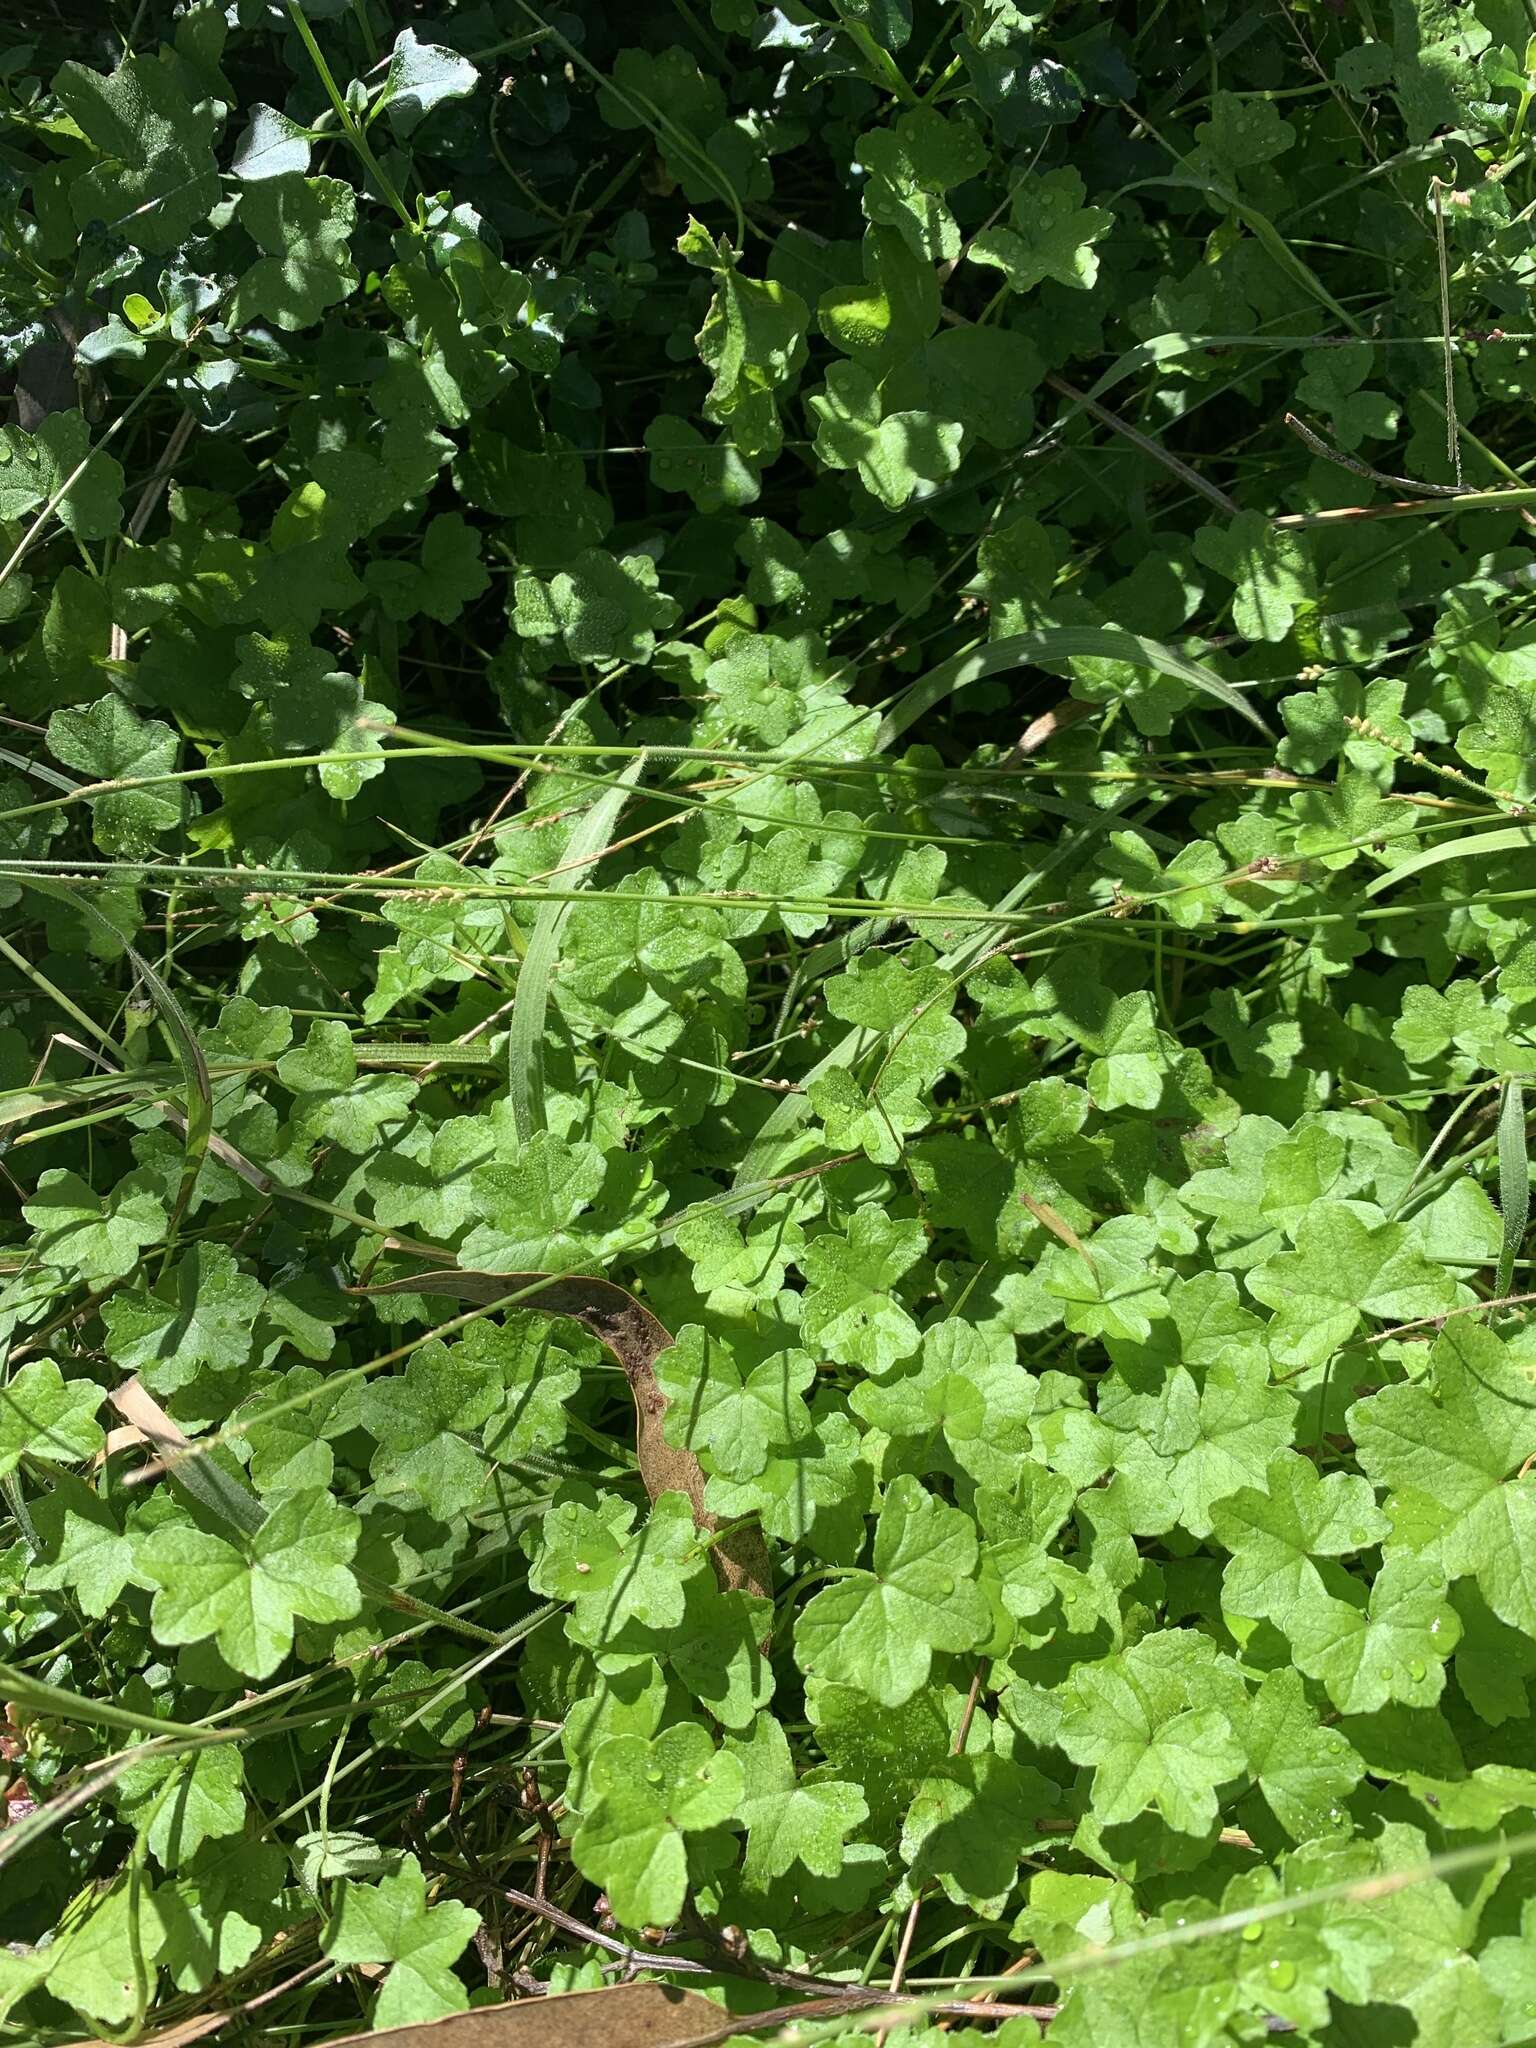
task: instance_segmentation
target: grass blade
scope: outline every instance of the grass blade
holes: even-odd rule
[[[1053,626],[1004,638],[963,652],[936,666],[904,691],[881,722],[877,744],[884,751],[916,721],[957,689],[1008,669],[1081,656],[1115,659],[1171,676],[1220,701],[1269,739],[1273,737],[1266,722],[1234,685],[1207,668],[1158,641],[1115,627]]]
[[[1424,849],[1375,877],[1367,886],[1364,893],[1368,897],[1377,896],[1389,887],[1435,866],[1456,859],[1486,859],[1499,854],[1536,847],[1536,824],[1523,824],[1504,827],[1460,839],[1452,839]]]
[[[11,878],[38,893],[63,903],[122,948],[154,1002],[175,1051],[186,1090],[184,1161],[182,1177],[168,1227],[172,1233],[189,1200],[212,1135],[212,1090],[206,1061],[188,1018],[165,980],[142,953],[124,938],[120,930],[77,889],[63,883],[18,873]]]
[[[1529,1218],[1530,1198],[1529,1167],[1522,1082],[1509,1078],[1504,1084],[1498,1127],[1499,1196],[1502,1219],[1502,1242],[1497,1270],[1496,1295],[1502,1298],[1511,1292],[1516,1257],[1524,1240]]]
[[[519,973],[508,1035],[511,1095],[518,1135],[524,1141],[545,1127],[543,1039],[550,978],[558,958],[561,934],[573,906],[568,902],[546,902],[539,911]],[[566,848],[560,868],[575,869],[577,887],[607,848],[618,816],[645,768],[647,757],[643,749],[578,821]]]

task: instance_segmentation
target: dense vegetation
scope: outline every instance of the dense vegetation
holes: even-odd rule
[[[23,2042],[166,2035],[292,2044],[650,1973],[716,1999],[751,2037],[1185,2048],[1286,2036],[1324,2048],[1478,2048],[1536,2038],[1536,1367],[1524,1076],[1536,1063],[1536,681],[1533,18],[1516,0],[1063,0],[661,0],[114,3],[40,19],[0,54],[0,650],[0,1490],[6,1824],[0,1832],[0,2025]]]

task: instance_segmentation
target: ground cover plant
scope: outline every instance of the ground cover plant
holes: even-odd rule
[[[1263,2040],[1472,2048],[1536,2039],[1536,1371],[1524,1077],[1536,1062],[1536,735],[1533,18],[1516,0],[1155,0],[1141,9],[991,0],[658,0],[658,5],[150,0],[12,22],[0,61],[0,648],[0,1591],[0,2023],[14,2040],[304,2041],[650,1977],[717,2001],[721,2038],[1161,2048]]]

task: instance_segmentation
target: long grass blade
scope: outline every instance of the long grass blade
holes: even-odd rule
[[[1496,1294],[1500,1299],[1511,1292],[1515,1262],[1523,1243],[1529,1219],[1530,1183],[1523,1086],[1518,1079],[1507,1079],[1504,1084],[1497,1134],[1502,1241],[1497,1271]]]
[[[568,901],[543,903],[535,923],[519,973],[508,1035],[511,1095],[517,1131],[523,1141],[546,1127],[543,1044],[550,978],[558,959],[561,936],[573,905]],[[642,749],[576,824],[561,863],[562,870],[573,870],[576,886],[580,886],[609,844],[618,816],[643,772],[648,757]]]
[[[209,1072],[197,1036],[171,989],[147,958],[123,938],[121,931],[80,891],[65,884],[28,874],[16,874],[13,878],[35,892],[66,905],[123,950],[152,999],[177,1056],[186,1092],[183,1174],[170,1220],[172,1232],[188,1203],[212,1135],[213,1102]]]
[[[881,723],[877,744],[882,751],[945,697],[971,683],[1009,669],[1078,657],[1109,658],[1173,677],[1220,701],[1269,739],[1273,737],[1266,722],[1232,683],[1160,642],[1114,627],[1053,626],[1007,637],[949,658],[913,683],[901,695]]]
[[[1368,884],[1364,892],[1367,897],[1375,897],[1394,885],[1435,866],[1457,859],[1485,860],[1496,855],[1536,847],[1536,823],[1503,827],[1466,838],[1449,839],[1437,845],[1425,848],[1377,876]]]

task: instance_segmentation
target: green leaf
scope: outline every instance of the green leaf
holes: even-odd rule
[[[239,221],[264,254],[241,276],[230,312],[231,324],[243,325],[255,318],[270,319],[283,329],[298,330],[317,324],[326,309],[355,291],[359,278],[349,253],[348,240],[356,224],[354,189],[340,179],[288,173],[248,184],[240,199]]]
[[[1243,1773],[1246,1759],[1227,1712],[1218,1704],[1199,1704],[1206,1659],[1188,1657],[1177,1633],[1164,1633],[1103,1662],[1078,1665],[1066,1683],[1060,1742],[1074,1762],[1093,1765],[1092,1812],[1101,1825],[1129,1822],[1151,1807],[1173,1828],[1187,1834],[1202,1834],[1217,1816],[1216,1788]]]
[[[97,1619],[108,1612],[127,1585],[149,1586],[134,1563],[134,1541],[124,1534],[109,1505],[79,1478],[61,1473],[54,1478],[48,1494],[32,1503],[31,1514],[40,1549],[38,1558],[28,1570],[28,1585],[41,1590],[69,1590],[86,1614]],[[82,1441],[87,1425],[77,1422],[75,1442]],[[102,1432],[95,1430],[97,1445]]]
[[[648,662],[656,647],[657,631],[671,625],[677,617],[676,603],[661,592],[656,567],[649,555],[639,553],[616,556],[594,547],[577,554],[548,581],[532,575],[519,576],[515,588],[514,628],[521,635],[534,640],[562,636],[567,654],[573,662]]]
[[[748,1830],[744,1874],[750,1883],[762,1884],[785,1875],[796,1864],[817,1877],[834,1878],[842,1868],[848,1835],[868,1817],[868,1806],[858,1786],[815,1771],[797,1779],[788,1742],[780,1723],[768,1715],[756,1720],[750,1740],[727,1739],[726,1751],[742,1765],[745,1786],[734,1809]]]
[[[1306,547],[1298,537],[1279,528],[1259,512],[1240,512],[1227,527],[1205,526],[1194,536],[1197,556],[1236,586],[1233,599],[1233,620],[1238,632],[1248,639],[1269,642],[1285,640],[1300,614],[1312,604],[1316,587]]]
[[[1350,1555],[1380,1542],[1392,1526],[1377,1508],[1370,1485],[1359,1476],[1336,1472],[1321,1476],[1309,1459],[1286,1453],[1269,1464],[1262,1487],[1242,1488],[1215,1505],[1211,1520],[1217,1540],[1232,1553],[1223,1578],[1223,1603],[1229,1611],[1253,1619],[1270,1619],[1289,1633],[1290,1618],[1304,1613],[1324,1596],[1326,1583],[1314,1560]]]
[[[80,228],[101,220],[145,252],[165,256],[178,248],[209,216],[220,195],[211,143],[220,117],[211,100],[190,101],[176,69],[151,55],[128,55],[109,76],[74,62],[65,63],[52,82],[55,93],[96,154],[96,164],[71,183],[68,200]]]
[[[254,1678],[266,1678],[291,1652],[296,1617],[329,1624],[357,1614],[361,1596],[350,1564],[360,1536],[358,1519],[320,1488],[290,1494],[275,1507],[259,1529],[237,1544],[181,1521],[163,1524],[146,1535],[136,1548],[135,1563],[156,1585],[151,1624],[157,1639],[171,1646],[213,1638],[227,1663]]]
[[[171,1973],[180,1991],[203,1991],[217,1977],[243,1967],[283,1923],[281,1891],[287,1859],[278,1845],[247,1842],[234,1855],[216,1848],[195,1859],[191,1867],[155,1892],[152,1911],[163,1932],[156,1962]]]
[[[940,1434],[956,1465],[982,1484],[1011,1488],[1030,1443],[1028,1423],[1035,1399],[1035,1382],[1020,1368],[1015,1341],[1004,1331],[985,1332],[964,1323],[946,1322],[925,1331],[919,1361],[881,1380],[856,1387],[849,1400],[855,1412],[877,1429],[895,1438],[917,1439],[914,1447],[926,1465]]]
[[[758,473],[727,437],[708,443],[690,421],[665,413],[647,425],[644,442],[651,455],[650,475],[659,489],[686,493],[702,513],[716,513],[726,506],[735,508],[753,504],[761,493]]]
[[[152,1935],[153,1888],[142,1880],[135,1885],[122,1878],[103,1896],[96,1896],[72,1921],[47,1951],[47,1982],[53,1995],[88,2017],[116,2027],[127,2021],[154,1988],[154,1969],[144,1961],[145,1935]]]
[[[705,1567],[689,1502],[681,1493],[666,1492],[654,1502],[649,1518],[637,1532],[628,1528],[633,1511],[612,1500],[599,1507],[590,1499],[564,1498],[543,1518],[529,1583],[541,1595],[574,1603],[568,1630],[573,1640],[596,1647],[607,1646],[631,1619],[653,1629],[674,1629],[683,1618],[688,1578]]]
[[[805,401],[816,429],[815,452],[830,468],[855,470],[861,483],[887,506],[897,510],[915,495],[925,496],[959,466],[963,433],[959,424],[924,412],[885,413],[876,383],[862,367],[850,361],[828,366],[825,388]]]
[[[961,244],[960,230],[942,195],[975,176],[987,166],[987,152],[975,127],[966,118],[951,118],[925,105],[901,114],[890,128],[875,131],[861,138],[860,155],[870,175],[861,200],[868,220],[896,228],[918,256],[933,264],[958,256]]]
[[[456,51],[438,44],[420,42],[410,27],[400,30],[392,49],[381,100],[393,131],[402,138],[410,137],[426,116],[441,104],[473,95],[479,81],[475,66]]]
[[[422,895],[415,900],[386,900],[382,912],[400,936],[378,956],[376,985],[363,1004],[363,1021],[372,1026],[411,997],[439,983],[459,984],[476,978],[478,960],[504,942],[507,916],[500,905],[458,892],[472,883],[469,871],[445,855],[432,855],[418,864],[416,875]]]
[[[169,1272],[162,1273],[151,1288],[121,1288],[101,1307],[110,1356],[128,1371],[141,1374],[155,1392],[165,1394],[191,1382],[204,1366],[226,1371],[243,1365],[251,1355],[256,1321],[267,1297],[260,1283],[242,1272],[233,1254],[221,1245],[195,1244]]]
[[[230,166],[231,175],[245,183],[308,172],[311,153],[311,133],[274,107],[258,102],[250,107],[247,125],[236,148]]]
[[[1420,1557],[1448,1578],[1474,1577],[1492,1612],[1527,1635],[1536,1635],[1536,1489],[1523,1469],[1536,1448],[1536,1407],[1527,1376],[1509,1360],[1497,1338],[1464,1322],[1449,1325],[1433,1347],[1427,1382],[1388,1386],[1351,1408],[1347,1420],[1364,1470],[1377,1486],[1390,1490],[1393,1550]]]
[[[115,458],[99,446],[93,447],[87,422],[78,411],[52,412],[32,434],[15,427],[0,428],[0,520],[19,521],[52,504],[62,525],[82,542],[115,535],[121,520],[120,496],[124,485],[124,473]]]
[[[464,1263],[493,1272],[570,1271],[594,1256],[592,1230],[576,1227],[604,1183],[604,1160],[595,1147],[584,1143],[567,1144],[546,1130],[535,1132],[511,1164],[489,1164],[474,1169],[470,1177],[471,1194],[484,1221],[470,1230],[463,1247]]]
[[[416,1083],[402,1075],[359,1072],[350,1032],[341,1022],[318,1020],[312,1024],[304,1045],[282,1055],[277,1062],[277,1078],[293,1093],[295,1120],[306,1137],[331,1140],[360,1155],[370,1152],[386,1127],[403,1119],[416,1092]]]
[[[340,1964],[388,1965],[371,2014],[375,2029],[419,2024],[468,2008],[468,1991],[452,1969],[480,1923],[480,1915],[454,1899],[427,1905],[425,1880],[416,1857],[406,1855],[397,1871],[372,1885],[345,1878],[340,1885],[338,1902],[322,1936],[322,1951]]]
[[[793,378],[806,361],[809,308],[797,292],[776,281],[744,277],[731,258],[708,240],[691,237],[691,229],[677,244],[682,254],[698,247],[716,278],[713,300],[696,338],[698,354],[714,379],[703,403],[704,418],[731,427],[733,439],[742,456],[749,459],[777,454],[781,438],[776,406],[777,389]]]
[[[133,1766],[119,1778],[113,1792],[121,1815],[145,1835],[150,1850],[163,1867],[175,1870],[191,1860],[205,1840],[238,1834],[245,1821],[244,1771],[239,1751],[232,1744],[204,1748],[179,1757],[149,1759]]]
[[[415,1115],[399,1139],[369,1155],[362,1171],[376,1218],[388,1229],[418,1228],[431,1239],[451,1240],[478,1211],[472,1188],[472,1169],[506,1153],[506,1133],[488,1118],[476,1116],[451,1117],[435,1128],[428,1117]],[[421,935],[422,945],[409,940],[398,949],[405,957],[401,971],[410,978],[440,964],[436,957],[440,927],[435,921]]]
[[[808,1243],[801,1262],[808,1284],[800,1327],[806,1342],[834,1359],[880,1373],[917,1349],[918,1328],[890,1289],[922,1256],[926,1243],[918,1223],[889,1218],[877,1209],[862,1209],[852,1217],[846,1237],[825,1234]]]
[[[1220,173],[1229,176],[1269,162],[1293,146],[1297,131],[1267,101],[1219,91],[1211,96],[1209,117],[1195,128],[1196,145]]]
[[[1294,1612],[1287,1625],[1299,1669],[1324,1683],[1333,1702],[1344,1713],[1371,1713],[1391,1698],[1418,1707],[1433,1705],[1444,1685],[1443,1663],[1458,1641],[1461,1623],[1447,1601],[1445,1581],[1433,1564],[1407,1557],[1390,1559],[1376,1576],[1367,1598],[1362,1590],[1352,1599],[1318,1598]]]
[[[1055,1243],[1047,1249],[1037,1268],[1038,1285],[1045,1294],[1060,1303],[1068,1327],[1083,1333],[1143,1340],[1150,1334],[1153,1322],[1167,1313],[1166,1284],[1150,1261],[1157,1233],[1144,1219],[1131,1217],[1110,1218],[1079,1250]]]
[[[360,1420],[379,1445],[370,1469],[377,1488],[387,1499],[413,1495],[439,1522],[450,1523],[474,1504],[487,1483],[486,1462],[469,1438],[497,1411],[503,1387],[497,1362],[476,1359],[461,1345],[453,1350],[435,1341],[413,1352],[402,1376],[372,1379],[361,1391]]]
[[[1392,1322],[1435,1316],[1456,1304],[1455,1280],[1416,1249],[1405,1226],[1393,1223],[1370,1224],[1342,1203],[1324,1202],[1311,1207],[1296,1236],[1296,1251],[1279,1254],[1251,1272],[1247,1284],[1257,1299],[1276,1311],[1267,1336],[1276,1363],[1298,1367],[1319,1364],[1354,1335],[1365,1313]]]
[[[519,1134],[525,1144],[547,1129],[544,1096],[544,1033],[549,987],[572,906],[568,902],[550,901],[541,905],[520,966],[508,1041],[513,1106]],[[643,752],[622,770],[611,786],[600,794],[574,827],[565,845],[562,866],[574,872],[578,889],[589,879],[592,866],[607,848],[623,806],[645,771],[646,757]]]
[[[427,527],[416,562],[400,559],[371,562],[366,576],[367,587],[377,595],[388,617],[399,623],[423,614],[442,623],[450,623],[489,588],[490,577],[481,560],[480,535],[458,512],[436,514]]]
[[[990,1918],[1000,1917],[1015,1882],[1023,1855],[1042,1838],[1038,1823],[1057,1803],[1058,1788],[1038,1771],[1002,1756],[984,1754],[948,1758],[940,1769],[924,1779],[908,1811],[902,1831],[901,1852],[913,1889],[934,1878],[950,1899]]]
[[[688,1881],[686,1834],[717,1826],[734,1814],[745,1790],[745,1774],[738,1756],[714,1748],[706,1731],[695,1722],[676,1722],[651,1741],[634,1734],[611,1735],[598,1746],[590,1761],[583,1816],[570,1845],[577,1868],[607,1893],[614,1913],[626,1926],[666,1925],[677,1917],[686,1896]]]
[[[137,1265],[144,1248],[160,1241],[166,1226],[165,1210],[147,1177],[131,1175],[122,1180],[109,1197],[99,1197],[81,1177],[66,1169],[56,1168],[44,1172],[31,1199],[21,1205],[24,1218],[40,1235],[35,1247],[37,1257],[76,1275],[85,1282],[98,1284],[122,1278]]]
[[[179,750],[178,735],[160,720],[143,720],[117,697],[105,697],[93,705],[55,712],[48,725],[48,745],[54,756],[94,780],[151,779],[176,770]],[[103,852],[134,857],[152,854],[158,837],[180,825],[186,812],[186,793],[175,784],[105,795],[91,799],[94,838]]]
[[[740,1365],[722,1340],[696,1325],[688,1325],[655,1363],[656,1378],[669,1404],[663,1427],[667,1441],[707,1455],[711,1469],[737,1479],[750,1479],[765,1470],[771,1452],[784,1452],[806,1438],[814,1425],[803,1398],[815,1379],[815,1362],[802,1351],[777,1352],[753,1362],[751,1351]]]
[[[85,1379],[65,1380],[58,1366],[49,1358],[23,1364],[0,1389],[0,1475],[13,1471],[23,1456],[53,1464],[81,1462],[100,1449],[105,1437],[94,1416],[104,1397],[102,1388]]]
[[[1309,1703],[1303,1680],[1295,1670],[1266,1672],[1254,1697],[1252,1715],[1245,1732],[1249,1771],[1278,1822],[1295,1842],[1309,1841],[1340,1831],[1347,1824],[1342,1806],[1364,1774],[1365,1764],[1342,1733],[1324,1727],[1317,1709]]]
[[[1522,1909],[1520,1933],[1497,1936],[1487,1944],[1480,1959],[1485,1983],[1504,2004],[1503,2039],[1518,2040],[1530,2017],[1529,2007],[1536,2002],[1536,1903],[1527,1899]]]
[[[935,1651],[961,1652],[976,1647],[987,1627],[987,1606],[973,1579],[977,1558],[976,1533],[969,1517],[925,1492],[916,1479],[904,1474],[891,1483],[877,1524],[871,1571],[854,1571],[816,1594],[795,1623],[795,1653],[803,1674],[857,1686],[884,1707],[899,1706],[925,1683]]]
[[[1103,239],[1114,225],[1114,215],[1104,208],[1083,205],[1085,186],[1077,170],[1066,169],[1028,176],[1014,191],[1011,204],[1012,227],[985,227],[971,239],[967,253],[969,261],[1001,269],[1012,293],[1029,294],[1047,279],[1077,290],[1091,290],[1099,275],[1099,259],[1093,245]]]

